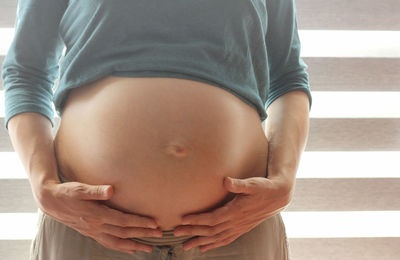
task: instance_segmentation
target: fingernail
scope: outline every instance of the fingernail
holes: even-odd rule
[[[148,224],[149,229],[150,228],[153,228],[154,229],[158,227],[157,224],[153,223],[152,223]]]
[[[102,192],[104,196],[108,196],[108,192],[109,186],[103,186],[102,188]]]

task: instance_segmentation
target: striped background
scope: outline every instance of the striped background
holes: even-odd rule
[[[394,0],[332,0],[328,1],[314,0],[296,0],[300,38],[302,42],[302,56],[308,65],[313,98],[313,106],[311,114],[309,139],[298,171],[295,195],[289,207],[282,213],[287,229],[293,260],[316,260],[399,259],[400,249],[400,149],[400,0]],[[30,240],[35,234],[36,208],[25,173],[11,145],[7,132],[0,128],[0,259],[14,260],[27,259]],[[14,25],[17,2],[13,0],[2,0],[0,7],[0,65],[11,40],[10,34]],[[0,85],[0,125],[4,120],[4,103],[3,90]]]

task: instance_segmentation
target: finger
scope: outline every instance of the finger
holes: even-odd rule
[[[150,253],[152,250],[152,246],[141,243],[128,239],[124,239],[118,238],[109,234],[101,233],[95,238],[98,242],[100,239],[100,243],[104,246],[111,249],[122,251],[144,251]]]
[[[122,227],[106,224],[105,224],[101,227],[101,231],[112,235],[116,237],[122,238],[143,237],[162,237],[163,235],[162,231],[158,230],[151,229],[145,228],[132,228]]]
[[[199,214],[187,215],[182,218],[181,223],[184,225],[201,225],[214,226],[221,223],[231,220],[234,213],[233,211],[232,213],[231,207],[227,205],[220,207],[210,212],[202,213]]]
[[[198,237],[191,239],[184,244],[183,248],[184,250],[188,250],[195,247],[208,244],[215,243],[218,241],[223,240],[228,236],[228,231],[226,231],[221,233],[220,233],[213,236],[204,236]]]
[[[101,205],[99,206],[103,208],[103,213],[102,211],[100,215],[104,224],[111,224],[116,226],[129,227],[136,227],[151,228],[156,229],[158,226],[154,219],[153,218],[136,215],[132,214],[124,213],[120,211],[110,208],[105,205]]]
[[[194,236],[213,236],[226,230],[230,228],[232,224],[232,222],[228,221],[223,223],[222,223],[215,226],[202,226],[196,225],[178,226],[174,231],[174,235],[177,236],[189,236],[187,235]]]
[[[199,247],[199,250],[203,253],[211,249],[212,249],[224,246],[229,244],[236,240],[239,236],[237,235],[233,235],[224,239],[211,244],[205,245]]]
[[[77,223],[76,217],[73,218],[70,216],[63,215],[62,218],[57,215],[53,214],[49,212],[50,213],[43,213],[48,217],[49,217],[58,222],[62,223],[66,225],[76,225]]]
[[[68,192],[70,195],[72,197],[83,200],[107,200],[111,198],[113,194],[113,189],[111,185],[90,185],[83,183],[74,182],[70,182],[69,184],[68,182]]]
[[[229,177],[225,177],[224,180],[224,184],[227,190],[233,193],[240,193],[251,194],[255,192],[259,186],[259,177],[243,179],[238,179]]]

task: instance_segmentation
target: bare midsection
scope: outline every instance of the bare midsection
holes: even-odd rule
[[[111,184],[114,188],[114,195],[106,204],[117,209],[142,215],[154,217],[163,230],[169,230],[179,224],[179,218],[185,214],[209,210],[231,199],[232,195],[223,188],[223,176],[242,178],[257,176],[265,176],[268,145],[257,111],[229,92],[218,87],[199,82],[173,78],[141,78],[107,77],[72,91],[65,105],[60,126],[55,139],[56,156],[60,170],[65,178],[90,184]]]

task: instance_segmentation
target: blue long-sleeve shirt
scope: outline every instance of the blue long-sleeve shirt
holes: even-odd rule
[[[109,75],[132,77],[165,77],[184,78],[211,84],[229,91],[257,110],[263,122],[267,117],[266,109],[278,97],[292,90],[302,90],[308,94],[310,109],[312,101],[307,72],[307,66],[300,57],[300,43],[298,33],[294,0],[139,0],[135,1],[115,0],[19,0],[15,24],[15,34],[3,63],[1,76],[3,81],[5,100],[5,114],[4,127],[8,130],[7,124],[10,118],[22,112],[36,112],[48,117],[54,128],[54,109],[61,116],[65,100],[69,91],[73,88]]]

